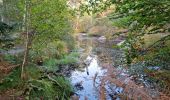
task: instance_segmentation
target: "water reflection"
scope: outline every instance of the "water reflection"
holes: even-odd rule
[[[84,100],[85,96],[90,100],[97,100],[99,99],[98,92],[94,86],[93,85],[93,79],[96,73],[99,73],[98,76],[102,76],[104,74],[104,70],[101,69],[101,66],[100,68],[97,60],[97,56],[88,56],[87,59],[91,59],[90,58],[92,59],[89,65],[89,66],[86,67],[86,71],[82,72],[83,71],[76,70],[72,73],[71,78],[71,80],[72,84],[77,85],[77,84],[81,85],[79,86],[83,88],[80,89],[75,87],[76,93],[80,96],[80,100]]]
[[[101,80],[106,74],[107,70],[102,68],[100,63],[99,60],[101,61],[102,59],[107,63],[112,63],[113,59],[110,57],[119,58],[116,56],[122,53],[118,50],[114,50],[113,52],[113,49],[109,47],[112,47],[112,43],[108,42],[103,43],[99,43],[98,38],[96,37],[85,37],[82,35],[81,34],[78,38],[77,44],[78,44],[77,46],[81,55],[80,56],[80,60],[81,60],[83,64],[80,64],[79,68],[73,71],[72,71],[70,79],[74,88],[76,93],[80,98],[80,100],[84,100],[86,96],[88,99],[89,100],[99,100],[100,98],[99,94],[100,90],[99,91]],[[112,100],[110,94],[113,94],[118,93],[123,91],[122,88],[116,87],[115,88],[110,85],[113,85],[108,83],[105,87],[107,89],[106,94],[106,99],[108,100]],[[119,100],[119,98],[116,98],[116,100]],[[94,81],[95,79],[95,83]],[[107,93],[108,92],[110,93]],[[112,93],[113,92],[115,93]]]

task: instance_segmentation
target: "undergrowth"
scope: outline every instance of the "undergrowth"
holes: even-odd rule
[[[56,63],[59,65],[67,65],[77,63],[78,61],[79,54],[74,52],[72,53],[71,53],[68,55],[63,57],[65,58],[58,60],[57,61]]]
[[[78,60],[79,54],[75,52],[70,53],[69,55],[62,57],[64,58],[59,59],[53,58],[47,59],[44,63],[45,69],[47,69],[49,71],[56,71],[60,69],[59,67],[61,67],[65,65],[73,65],[78,63],[80,61]]]
[[[0,92],[2,92],[9,89],[13,88],[16,89],[23,84],[23,82],[20,78],[20,70],[21,72],[20,68],[17,68],[15,69],[7,76],[3,79],[1,80],[0,85]]]
[[[6,61],[11,62],[9,63],[15,64],[19,63],[23,60],[19,59],[20,57],[19,56],[21,55],[15,56],[17,55],[6,54],[3,56],[3,60]]]
[[[71,94],[73,90],[70,84],[69,80],[64,77],[60,76],[52,76],[45,73],[42,73],[41,68],[32,64],[28,66],[26,66],[25,73],[25,77],[24,81],[20,79],[21,70],[22,69],[18,68],[15,69],[0,82],[0,93],[5,93],[5,91],[12,90],[14,89],[16,91],[13,95],[17,96],[21,96],[27,100],[43,100],[41,99],[48,100],[69,100]]]
[[[47,77],[42,79],[36,80],[30,80],[28,83],[27,89],[28,89],[27,95],[27,99],[34,100],[39,100],[43,99],[48,100],[55,100],[53,99],[60,100],[69,100],[69,98],[72,92],[72,88],[69,82],[66,78],[62,77]]]

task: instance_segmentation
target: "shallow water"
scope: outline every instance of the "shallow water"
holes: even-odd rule
[[[155,95],[152,97],[156,97],[157,93],[152,91],[148,90],[150,88],[141,88],[145,86],[149,83],[143,80],[142,79],[140,83],[144,83],[145,85],[140,84],[138,87],[136,84],[131,78],[128,73],[127,69],[126,69],[122,66],[126,66],[125,63],[125,55],[123,51],[119,49],[113,48],[112,47],[114,44],[115,46],[114,41],[102,41],[98,38],[100,37],[89,37],[86,35],[80,35],[77,42],[79,50],[78,51],[80,54],[80,64],[78,69],[72,70],[71,74],[70,79],[75,91],[76,95],[79,96],[79,100],[100,100],[103,95],[105,96],[103,100],[121,100],[120,94],[121,95],[122,93],[125,97],[126,95],[126,91],[128,91],[128,93],[131,93],[130,96],[134,94],[136,90],[136,93],[147,95],[147,98],[151,98],[149,97],[153,94]],[[120,84],[123,82],[124,86]],[[145,98],[144,98],[143,100],[149,100]],[[135,88],[132,87],[135,86],[137,87]],[[131,87],[129,90],[127,88]]]
[[[85,65],[71,72],[71,76],[70,78],[71,82],[74,87],[75,92],[79,97],[80,100],[85,100],[83,99],[88,98],[88,100],[98,100],[100,99],[99,92],[100,92],[99,90],[101,77],[105,76],[107,70],[102,67],[99,60],[99,55],[105,55],[107,60],[108,60],[109,56],[111,56],[108,50],[111,50],[114,55],[120,54],[116,51],[118,50],[112,50],[113,49],[111,48],[106,48],[108,47],[112,47],[107,45],[109,44],[99,42],[96,37],[85,37],[82,35],[80,35],[78,42],[78,46],[80,50],[79,50],[81,57],[80,57],[83,63],[85,63]],[[105,87],[108,91],[109,92],[119,93],[122,92],[122,88],[121,87],[117,87],[113,84],[109,84],[109,82]],[[106,92],[106,96],[107,100],[112,100],[109,95],[109,93],[107,94]],[[95,87],[94,84],[94,78],[97,73],[97,77],[95,79]],[[116,98],[116,100],[119,100],[119,98]],[[99,52],[101,53],[98,53]]]
[[[70,76],[72,84],[75,85],[79,83],[82,87],[82,89],[77,89],[75,86],[76,93],[80,96],[80,100],[82,100],[86,97],[90,100],[97,100],[99,99],[98,92],[94,86],[93,83],[94,85],[94,80],[93,82],[95,74],[98,73],[98,76],[103,76],[105,71],[103,68],[102,70],[98,63],[97,56],[91,57],[92,56],[88,56],[88,58],[92,58],[92,59],[91,63],[86,67],[88,68],[84,68],[83,67],[84,71],[75,70],[71,75],[71,78]]]

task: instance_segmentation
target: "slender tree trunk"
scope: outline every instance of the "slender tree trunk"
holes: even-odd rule
[[[3,22],[4,22],[8,24],[11,24],[9,23],[9,19],[8,12],[9,14],[8,9],[9,11],[8,5],[9,5],[7,0],[2,0],[3,8],[2,7],[3,13],[2,17],[4,18],[2,18]]]
[[[4,10],[3,5],[4,7],[3,3],[3,0],[0,2],[2,6],[1,9],[1,22],[5,21],[4,20],[3,13],[3,8]]]
[[[23,17],[22,27],[22,31],[25,32],[26,30],[26,20],[27,10],[27,6],[26,2],[28,1],[25,0],[25,4]]]
[[[93,26],[93,12],[91,12],[91,26]]]
[[[25,45],[25,49],[23,61],[21,68],[21,78],[24,79],[24,68],[27,62],[29,50],[29,10],[28,12],[29,8],[28,10],[29,2],[26,0],[25,1],[25,16],[24,14],[25,18],[24,16],[25,22],[25,26],[24,31],[26,31]]]

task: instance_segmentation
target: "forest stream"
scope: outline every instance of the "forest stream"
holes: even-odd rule
[[[170,100],[170,12],[170,0],[136,0],[135,2],[132,0],[0,0],[0,100]]]
[[[79,68],[73,71],[72,71],[70,79],[72,84],[73,85],[77,95],[79,96],[80,100],[88,99],[89,100],[98,100],[101,98],[99,94],[101,94],[98,92],[102,90],[99,89],[102,82],[102,77],[106,76],[107,70],[103,65],[106,64],[112,64],[111,59],[118,58],[119,60],[120,56],[123,56],[123,52],[120,50],[115,50],[111,48],[106,48],[112,46],[108,46],[112,44],[111,42],[107,42],[104,38],[102,39],[101,39],[98,37],[89,37],[85,34],[81,34],[78,38],[78,45],[79,49],[78,52],[80,52],[80,58],[82,61]],[[106,87],[108,92],[112,90],[114,87],[114,94],[117,94],[122,92],[123,88],[117,86],[113,84],[108,84],[104,86]],[[107,95],[106,96],[107,100],[113,100],[110,98],[112,98],[110,94],[108,93],[103,93]],[[116,96],[116,100],[119,100],[118,96],[117,98]],[[114,54],[114,56],[113,56],[110,54]],[[110,57],[112,56],[112,58]],[[99,44],[101,45],[98,45]],[[111,85],[113,86],[110,86]],[[111,87],[113,88],[110,88]]]
[[[85,34],[80,34],[78,37],[78,45],[80,56],[81,63],[77,69],[72,71],[71,74],[70,79],[75,91],[75,95],[79,97],[79,100],[125,100],[127,96],[129,99],[129,96],[137,99],[142,97],[145,100],[149,100],[158,99],[159,97],[158,91],[152,88],[148,85],[149,83],[142,78],[140,79],[136,79],[137,80],[141,80],[141,82],[135,81],[135,76],[130,76],[128,73],[127,69],[124,67],[125,57],[123,50],[115,48],[110,48],[118,42],[116,41],[107,40],[103,37],[93,37],[95,36],[90,37]]]

